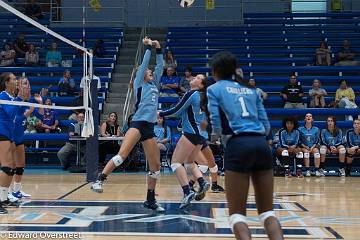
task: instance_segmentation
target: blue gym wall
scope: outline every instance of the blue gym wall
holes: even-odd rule
[[[105,21],[108,23],[101,24],[108,26],[119,25],[118,21],[124,20],[127,26],[136,27],[147,25],[154,27],[159,27],[192,25],[193,26],[202,25],[206,22],[207,25],[233,25],[238,24],[241,20],[241,7],[242,5],[240,0],[215,0],[216,6],[214,10],[205,11],[205,0],[197,0],[194,7],[187,9],[179,8],[177,0],[150,0],[151,4],[149,9],[147,6],[149,0],[100,0],[103,7],[98,13],[88,8],[86,15],[87,21]],[[289,0],[243,0],[243,6],[244,12],[284,12],[289,11],[290,5]],[[81,21],[82,17],[82,9],[70,9],[67,7],[82,7],[82,0],[62,0],[62,6],[65,7],[62,11],[63,20],[70,21]],[[360,11],[360,0],[344,0],[344,10]],[[125,11],[115,7],[126,7]],[[148,23],[146,16],[149,16]]]

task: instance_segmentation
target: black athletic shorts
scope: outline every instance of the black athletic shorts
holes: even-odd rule
[[[10,141],[11,143],[11,140],[7,137],[3,135],[0,135],[0,141]]]
[[[250,173],[256,171],[269,170],[273,168],[273,164],[271,151],[266,140],[266,137],[255,133],[245,133],[240,135],[236,135],[230,138],[227,143],[225,154],[224,166],[225,170],[244,173]]]
[[[207,139],[203,138],[202,147],[201,146],[201,151],[208,147],[209,145],[209,141]]]
[[[135,128],[139,130],[141,135],[140,142],[141,140],[141,142],[155,137],[154,130],[154,123],[150,123],[145,121],[132,121],[130,125],[130,128]]]
[[[204,138],[200,135],[195,134],[187,133],[184,132],[183,134],[192,144],[196,146],[197,145],[202,145],[204,140]]]

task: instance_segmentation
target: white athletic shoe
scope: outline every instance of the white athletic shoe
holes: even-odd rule
[[[8,198],[10,202],[18,202],[19,200],[20,199],[12,195],[13,194],[9,192],[8,194]]]
[[[340,168],[339,171],[339,175],[340,177],[344,177],[346,175],[345,170],[344,168]]]
[[[321,177],[323,175],[319,172],[321,171],[316,170],[315,173],[316,178],[317,177]]]
[[[311,177],[311,173],[310,170],[307,170],[305,176],[307,177]]]
[[[96,179],[96,183],[95,181],[91,186],[91,188],[94,192],[101,193],[103,192],[102,185],[103,185],[103,181],[97,180]]]
[[[17,191],[19,192],[12,192],[12,195],[17,198],[21,199],[22,198],[31,198],[31,195],[26,193],[22,191]]]

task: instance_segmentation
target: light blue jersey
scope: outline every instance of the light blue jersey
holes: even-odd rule
[[[210,113],[210,120],[212,127],[212,132],[220,134],[221,132],[226,135],[235,135],[243,133],[256,133],[266,135],[270,132],[270,126],[266,112],[261,99],[254,88],[250,88],[232,80],[221,80],[210,86],[207,91],[208,101],[208,109]]]
[[[336,135],[334,136],[330,133],[328,129],[323,129],[321,130],[320,139],[322,144],[328,147],[333,147],[331,146],[337,147],[343,144],[343,135],[341,129],[338,129],[338,131]]]
[[[310,148],[314,145],[320,144],[319,143],[320,131],[318,127],[313,126],[309,129],[304,126],[300,127],[299,126],[300,136],[300,143]]]
[[[200,126],[200,134],[203,138],[207,140],[208,138],[209,140],[209,136],[207,131],[206,130],[205,128],[203,131],[203,128],[202,130]],[[200,124],[204,122],[206,122],[207,124],[206,113],[202,111],[200,113]]]
[[[355,129],[351,129],[347,131],[345,139],[347,146],[347,147],[352,148],[350,147],[359,146],[360,148],[360,134],[356,134],[354,130]]]
[[[166,139],[169,142],[171,139],[171,131],[169,126],[165,126],[165,128],[157,124],[155,124],[154,127],[154,133],[156,137],[156,140],[159,141]],[[165,129],[166,127],[166,131],[165,133]]]
[[[290,133],[285,129],[283,128],[279,130],[278,139],[279,137],[278,147],[284,148],[288,148],[291,146],[299,146],[300,134],[299,130],[295,129],[291,132]]]
[[[0,104],[0,135],[7,137],[9,140],[13,140],[13,132],[15,125],[14,123],[15,117],[20,107],[18,106],[12,105],[8,105]],[[0,99],[2,100],[15,101],[22,101],[22,99],[18,97],[15,98],[13,97],[5,91],[0,92]]]
[[[159,92],[159,84],[161,76],[163,69],[163,56],[160,49],[156,49],[157,52],[156,57],[156,65],[155,69],[153,73],[153,80],[149,83],[144,82],[144,76],[146,71],[148,67],[151,56],[151,46],[147,46],[142,63],[139,67],[134,82],[134,91],[136,99],[135,109],[135,113],[133,117],[132,121],[144,121],[154,123],[157,121],[157,115]]]
[[[160,117],[173,116],[177,116],[181,117],[182,131],[185,133],[200,135],[200,95],[199,91],[195,90],[191,90],[187,92],[176,106],[166,111],[160,112]]]

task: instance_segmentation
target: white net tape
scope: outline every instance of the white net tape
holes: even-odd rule
[[[85,48],[74,42],[70,40],[51,30],[25,15],[6,3],[4,1],[0,0],[0,6],[32,25],[42,30],[48,34],[78,49],[84,52],[83,63],[84,65],[83,70],[84,88],[83,101],[84,105],[79,107],[75,107],[53,106],[22,102],[8,101],[4,100],[0,100],[0,104],[5,104],[23,106],[35,107],[44,108],[48,108],[60,110],[70,110],[85,109],[85,114],[84,127],[82,133],[82,137],[88,137],[93,136],[94,132],[94,126],[93,115],[91,107],[92,100],[91,102],[90,86],[91,80],[93,77],[93,54]]]

